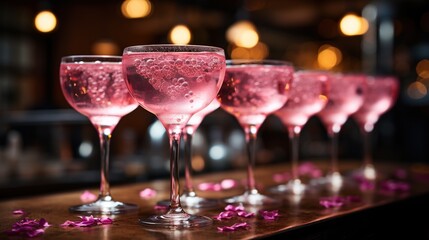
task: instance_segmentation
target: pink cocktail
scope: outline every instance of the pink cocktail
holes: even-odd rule
[[[229,113],[234,115],[244,130],[247,144],[248,162],[247,180],[248,186],[244,194],[225,200],[229,203],[241,203],[251,205],[265,205],[275,203],[278,201],[259,193],[255,185],[255,181],[253,172],[255,144],[258,130],[268,115],[281,108],[287,100],[290,86],[294,70],[291,64],[282,61],[268,60],[257,61],[235,60],[227,61],[227,69],[224,82],[218,96],[222,108]]]
[[[398,96],[399,86],[398,78],[391,76],[367,76],[367,88],[365,95],[364,102],[357,112],[353,114],[353,118],[357,121],[364,139],[364,157],[363,176],[367,179],[372,180],[376,178],[376,173],[371,155],[369,138],[370,134],[373,130],[376,123],[381,115],[388,111],[393,105]]]
[[[180,202],[178,168],[180,138],[188,122],[192,116],[209,105],[215,98],[223,82],[225,71],[225,58],[223,49],[215,47],[190,45],[147,45],[133,46],[125,48],[123,54],[123,69],[128,87],[131,94],[143,108],[156,115],[169,133],[170,145],[170,206],[167,213],[140,219],[141,224],[164,227],[183,228],[204,226],[209,224],[213,221],[207,217],[188,214],[183,209]]]
[[[295,72],[289,93],[289,97],[285,105],[274,113],[282,122],[288,130],[288,133],[291,144],[292,176],[291,180],[286,184],[282,184],[275,187],[275,191],[284,192],[290,192],[293,194],[301,194],[305,189],[305,185],[300,179],[298,171],[298,150],[299,152],[298,144],[300,132],[310,117],[319,112],[324,108],[328,100],[328,85],[332,76],[329,72],[307,70]]]
[[[335,76],[331,78],[329,86],[328,96],[328,102],[325,107],[317,114],[325,126],[331,139],[331,169],[327,178],[331,186],[332,190],[337,191],[342,185],[342,178],[338,168],[338,135],[343,125],[351,114],[355,113],[361,106],[363,104],[364,94],[366,83],[366,76],[362,74],[335,74]]]
[[[92,203],[71,207],[70,210],[74,212],[82,212],[94,214],[114,214],[137,210],[137,206],[133,204],[128,204],[113,200],[110,191],[108,178],[109,160],[109,147],[112,132],[122,117],[137,108],[138,104],[131,96],[124,81],[122,71],[121,56],[102,56],[90,55],[88,56],[68,56],[62,58],[60,66],[60,81],[63,94],[70,105],[76,110],[89,118],[91,122],[97,130],[99,134],[101,150],[101,181],[99,195],[98,199]]]

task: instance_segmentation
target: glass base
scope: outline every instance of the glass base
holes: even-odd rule
[[[328,189],[334,192],[337,192],[342,188],[344,180],[342,175],[338,172],[333,172],[326,176],[326,181]]]
[[[180,197],[181,207],[185,208],[202,209],[206,209],[215,208],[219,206],[220,205],[220,201],[215,199],[209,199],[197,196],[198,195],[192,194],[182,194]],[[164,206],[169,206],[171,201],[167,200],[162,200],[157,203],[157,205]]]
[[[265,206],[276,205],[281,204],[281,200],[275,199],[271,197],[261,194],[256,190],[252,190],[254,191],[247,191],[241,195],[225,199],[225,202],[229,204],[235,204],[239,203],[244,205],[257,206]]]
[[[290,180],[288,183],[279,185],[274,187],[269,191],[276,193],[290,193],[296,195],[300,195],[304,193],[307,187],[306,184],[302,183],[300,179],[292,179],[294,180]]]
[[[68,209],[72,212],[74,212],[92,214],[104,214],[108,215],[113,214],[118,214],[131,212],[136,211],[138,210],[138,206],[134,204],[123,203],[118,201],[110,200],[111,201],[101,200],[97,200],[97,201],[90,203],[81,205],[73,206]]]
[[[355,173],[355,177],[361,177],[367,180],[372,181],[376,179],[377,177],[377,173],[375,167],[371,164],[367,164],[363,166],[356,172],[358,173]]]
[[[175,229],[189,228],[196,227],[202,227],[207,226],[212,224],[213,220],[205,216],[191,215],[187,213],[183,212],[184,213],[168,213],[163,215],[159,215],[151,216],[147,218],[142,218],[138,221],[142,224],[152,227],[168,228]]]

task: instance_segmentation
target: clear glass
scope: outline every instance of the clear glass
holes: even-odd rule
[[[291,179],[286,183],[275,186],[273,190],[276,192],[287,192],[298,195],[304,193],[306,186],[305,182],[300,178],[299,169],[299,137],[302,129],[310,117],[321,111],[326,105],[328,98],[328,85],[332,74],[328,72],[309,70],[303,70],[295,72],[289,93],[289,98],[284,106],[274,113],[282,122],[286,128],[287,128],[291,146]]]
[[[196,227],[210,225],[213,221],[208,217],[188,214],[181,206],[178,170],[179,152],[179,147],[182,134],[189,120],[194,114],[208,106],[216,96],[223,82],[225,71],[225,57],[223,49],[209,46],[161,44],[162,45],[149,45],[131,46],[124,49],[123,56],[123,67],[128,88],[132,95],[143,108],[156,115],[166,129],[169,135],[170,145],[170,203],[169,210],[164,214],[141,218],[140,222],[145,225],[156,227],[183,228]]]
[[[362,74],[335,74],[330,80],[328,95],[328,102],[325,107],[317,114],[327,129],[328,134],[331,139],[331,159],[330,170],[326,178],[328,184],[332,191],[337,191],[343,186],[343,178],[338,167],[338,135],[343,125],[351,114],[355,113],[363,104],[364,93],[366,88],[366,76]]]
[[[291,64],[283,61],[267,60],[256,61],[248,60],[229,60],[227,63],[227,69],[224,82],[218,96],[221,103],[221,107],[230,114],[234,115],[244,130],[247,146],[248,163],[247,170],[247,189],[243,194],[226,199],[226,203],[241,203],[245,205],[265,205],[276,204],[280,201],[260,193],[256,186],[253,168],[255,163],[255,146],[258,130],[268,115],[281,108],[286,102],[294,70]]]
[[[196,131],[203,120],[205,116],[219,108],[220,104],[218,100],[214,99],[207,107],[193,115],[188,122],[183,132],[184,148],[185,172],[185,183],[184,190],[180,197],[182,207],[189,208],[213,208],[219,206],[220,202],[216,199],[211,199],[198,196],[195,190],[193,182],[192,171],[192,142],[193,136]],[[157,203],[161,206],[169,205],[169,201],[164,200]]]
[[[69,211],[93,214],[115,214],[138,210],[137,205],[120,202],[113,199],[110,192],[109,175],[109,158],[110,142],[113,131],[121,118],[138,107],[137,102],[133,99],[129,93],[122,74],[122,60],[121,56],[110,56],[84,55],[82,56],[67,56],[62,58],[60,66],[60,83],[63,94],[68,102],[72,107],[83,115],[87,116],[98,132],[100,141],[101,165],[101,178],[100,189],[98,198],[95,202],[71,207]]]
[[[371,147],[370,139],[372,130],[373,131],[374,127],[380,116],[392,108],[397,98],[399,89],[399,82],[397,78],[392,76],[367,76],[367,89],[365,93],[364,103],[361,107],[352,117],[355,119],[359,126],[362,134],[364,151],[363,158],[363,165],[360,174],[368,180],[376,180],[376,170],[374,166],[371,151]]]

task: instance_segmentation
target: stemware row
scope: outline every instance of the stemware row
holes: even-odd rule
[[[183,208],[203,208],[217,206],[221,200],[200,198],[194,189],[192,178],[191,155],[192,136],[206,115],[220,107],[235,117],[244,131],[246,141],[248,162],[247,173],[247,187],[245,193],[224,200],[223,203],[238,203],[248,205],[276,205],[279,201],[258,191],[253,171],[258,130],[268,115],[273,114],[279,118],[287,130],[291,145],[292,179],[287,183],[283,183],[270,189],[276,192],[290,192],[294,194],[302,194],[307,187],[300,179],[298,168],[298,148],[299,134],[310,117],[317,115],[322,120],[332,141],[331,170],[322,182],[327,183],[333,189],[339,189],[342,178],[338,169],[337,136],[348,117],[352,116],[358,121],[367,142],[367,136],[372,130],[380,115],[390,109],[394,102],[398,91],[398,83],[394,77],[377,77],[360,74],[344,74],[325,71],[307,70],[295,71],[293,64],[285,61],[273,60],[226,60],[223,49],[209,46],[189,45],[134,45],[133,46],[125,48],[122,56],[104,56],[88,55],[62,57],[60,69],[60,80],[63,93],[70,105],[83,115],[87,116],[99,133],[101,152],[101,176],[99,196],[97,201],[87,204],[71,207],[70,211],[97,214],[115,214],[138,210],[137,205],[117,201],[112,198],[109,187],[109,145],[113,130],[121,118],[135,109],[139,105],[156,116],[168,132],[170,145],[170,200],[158,203],[168,206],[168,212],[140,219],[141,223],[146,225],[178,228],[210,225],[212,221],[209,217],[188,214]],[[185,183],[184,192],[180,195],[179,178],[179,148],[181,139],[185,140]],[[366,143],[363,176],[371,179],[375,179],[375,171],[370,155],[369,143]]]

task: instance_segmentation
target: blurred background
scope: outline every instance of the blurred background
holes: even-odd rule
[[[228,58],[279,59],[286,60],[301,68],[322,69],[335,71],[392,74],[400,79],[400,95],[394,107],[379,120],[372,136],[373,154],[375,161],[391,161],[416,164],[429,163],[429,9],[427,0],[250,0],[60,0],[8,0],[0,2],[0,197],[4,198],[82,188],[97,187],[99,183],[99,145],[97,133],[87,118],[74,111],[64,99],[59,84],[59,64],[62,56],[81,54],[110,54],[121,55],[124,48],[131,45],[165,43],[211,45],[224,48]],[[122,119],[114,132],[111,144],[111,183],[115,185],[168,177],[168,141],[162,126],[151,113],[139,108]],[[196,175],[212,172],[244,168],[246,163],[243,132],[234,118],[219,108],[206,117],[195,136],[193,166]],[[286,131],[278,119],[270,115],[260,130],[258,142],[257,165],[289,162],[289,146]],[[301,161],[326,161],[329,157],[329,140],[318,118],[312,117],[302,131],[300,150]],[[350,118],[340,133],[340,161],[359,160],[362,156],[362,142],[356,123]]]

